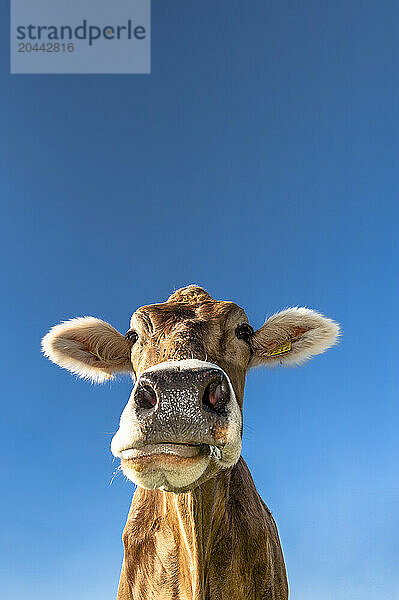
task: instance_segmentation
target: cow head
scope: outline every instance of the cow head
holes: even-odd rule
[[[223,469],[231,467],[238,461],[241,451],[243,397],[246,371],[254,365],[290,365],[300,364],[313,355],[321,353],[335,343],[339,334],[338,325],[320,314],[305,308],[292,308],[270,316],[259,330],[253,331],[244,310],[232,302],[216,301],[201,287],[189,286],[177,291],[164,303],[143,306],[133,314],[128,332],[124,336],[107,323],[92,317],[76,318],[53,327],[43,340],[43,351],[52,361],[80,376],[100,383],[120,372],[131,373],[135,381],[133,390],[121,417],[119,429],[112,440],[111,448],[114,455],[120,458],[125,475],[140,486],[150,489],[158,488],[179,493],[193,488]]]

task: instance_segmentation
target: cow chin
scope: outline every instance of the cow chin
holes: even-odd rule
[[[213,477],[221,470],[233,466],[240,456],[241,444],[234,450],[227,451],[225,458],[218,447],[202,445],[194,446],[184,446],[172,444],[158,444],[154,446],[149,446],[140,451],[134,450],[122,451],[121,464],[125,476],[138,486],[147,489],[160,489],[166,491],[178,493],[190,491],[205,481]]]
[[[202,456],[195,459],[188,460],[186,459],[174,460],[154,459],[146,464],[142,461],[135,461],[122,459],[121,461],[123,472],[132,482],[141,487],[148,489],[159,489],[172,492],[183,492],[194,488],[205,473],[209,465],[210,461],[209,457]]]

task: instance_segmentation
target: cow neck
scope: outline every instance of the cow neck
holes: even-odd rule
[[[231,474],[230,469],[220,473],[191,491],[182,494],[137,488],[135,493],[124,534],[125,552],[125,561],[132,587],[136,592],[135,598],[139,596],[141,584],[139,580],[143,573],[139,566],[140,562],[146,562],[145,568],[147,584],[149,574],[154,585],[153,596],[146,596],[157,598],[156,581],[163,582],[163,587],[170,585],[179,591],[181,600],[201,600],[206,592],[208,567],[213,546],[217,540],[223,518],[225,518],[228,503]],[[153,573],[148,572],[151,563]]]

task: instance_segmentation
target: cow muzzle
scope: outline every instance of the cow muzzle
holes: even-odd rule
[[[162,363],[144,371],[137,381],[120,421],[120,428],[113,438],[111,448],[114,455],[120,457],[124,474],[138,485],[150,489],[159,488],[170,491],[186,491],[214,475],[222,468],[230,467],[238,460],[241,450],[242,416],[230,380],[224,371],[216,365],[198,360],[183,360]]]

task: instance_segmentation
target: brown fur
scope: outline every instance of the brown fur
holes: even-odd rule
[[[138,488],[134,496],[123,536],[125,554],[117,600],[285,600],[289,597],[283,557],[276,527],[270,512],[259,496],[243,458],[232,468],[223,472],[188,493],[178,494]]]
[[[123,536],[125,552],[117,600],[288,600],[288,588],[283,557],[276,526],[270,512],[259,496],[244,460],[240,458],[234,466],[211,473],[210,477],[200,480],[194,488],[184,494],[139,488],[135,492]],[[272,316],[247,341],[236,338],[237,327],[249,323],[245,311],[234,303],[215,300],[199,286],[188,286],[172,294],[166,303],[143,306],[132,316],[131,327],[137,334],[138,340],[132,345],[107,323],[91,317],[69,321],[53,328],[43,340],[43,351],[52,361],[82,376],[100,381],[117,372],[133,371],[137,378],[149,367],[171,360],[198,359],[218,365],[229,377],[238,403],[242,411],[245,377],[248,368],[261,364],[299,364],[311,356],[322,352],[335,343],[339,332],[338,325],[318,313],[302,308],[289,309]],[[215,424],[214,441],[223,445],[227,432],[224,426]],[[279,356],[271,356],[268,352],[285,342],[291,343],[289,351]],[[195,459],[180,459],[182,468],[185,463]]]

